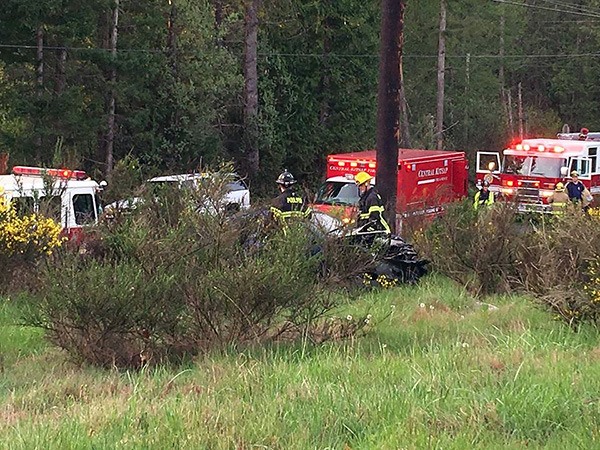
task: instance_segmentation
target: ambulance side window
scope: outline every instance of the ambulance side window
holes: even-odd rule
[[[61,196],[47,196],[45,197],[41,197],[39,201],[39,213],[45,217],[50,218],[59,223],[61,223]]]
[[[81,225],[87,224],[91,224],[95,223],[95,212],[94,207],[93,198],[91,194],[76,194],[72,196],[73,202],[73,208],[75,219],[76,224]]]
[[[591,167],[591,173],[596,173],[598,172],[597,161],[597,148],[589,148],[588,153],[589,158]]]

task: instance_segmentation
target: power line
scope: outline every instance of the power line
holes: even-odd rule
[[[577,5],[562,1],[550,0],[540,0],[543,2],[556,6],[563,8],[571,9],[572,11],[583,12],[600,15],[600,9],[596,8],[588,7],[580,5]]]
[[[530,5],[525,3],[521,3],[507,0],[491,0],[494,2],[498,3],[514,5],[534,9],[545,10],[555,12],[560,12],[568,14],[578,15],[587,17],[600,18],[600,13],[595,14],[593,13],[583,12],[572,10],[567,10],[555,8],[551,8],[537,5]]]
[[[508,54],[503,55],[495,54],[476,54],[472,53],[459,55],[446,54],[446,58],[460,59],[468,57],[474,59],[521,59],[525,58],[532,59],[573,58],[600,57],[600,52],[590,52],[588,53],[550,54]],[[259,52],[258,55],[262,57],[308,58],[323,58],[324,53],[269,53]],[[99,52],[110,52],[110,49],[85,47],[53,46],[41,46],[45,50],[65,50]],[[329,58],[352,59],[370,59],[379,58],[379,54],[347,54],[329,53],[325,56]],[[120,52],[131,52],[152,53],[157,54],[166,51],[159,49],[138,49],[125,48],[117,50]],[[25,49],[38,49],[38,46],[15,44],[4,44],[0,43],[0,48]],[[412,54],[404,54],[402,58],[411,59],[427,59],[438,58],[437,54],[426,55]],[[505,1],[503,0],[492,0],[495,1]]]

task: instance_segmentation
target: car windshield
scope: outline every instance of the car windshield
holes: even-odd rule
[[[339,205],[354,205],[358,203],[359,197],[358,189],[354,183],[334,182],[330,182],[323,183],[317,194],[315,202],[316,204]]]
[[[534,156],[523,156],[505,155],[503,166],[503,173],[519,175],[527,175],[548,177],[552,177],[556,178],[561,176],[560,171],[561,167],[566,166],[566,160],[561,158],[554,158]]]

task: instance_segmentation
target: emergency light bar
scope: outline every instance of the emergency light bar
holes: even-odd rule
[[[12,170],[13,175],[20,175],[41,176],[46,175],[57,178],[68,180],[68,179],[83,180],[87,178],[86,172],[81,170],[57,169],[49,169],[37,167],[15,166]]]
[[[519,151],[536,151],[540,152],[551,151],[555,153],[562,153],[565,149],[561,146],[547,147],[542,144],[533,147],[528,144],[517,144],[512,147]]]
[[[354,168],[355,167],[367,167],[371,169],[377,168],[376,167],[376,163],[374,162],[360,161],[346,161],[330,159],[330,163],[334,163],[341,167],[349,166]]]

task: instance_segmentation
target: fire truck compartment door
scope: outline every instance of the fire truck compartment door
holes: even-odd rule
[[[500,160],[500,154],[497,152],[477,152],[477,158],[476,173],[500,173],[501,169]]]
[[[585,157],[577,157],[575,158],[571,158],[569,165],[569,170],[567,175],[570,176],[571,171],[578,171],[580,179],[591,179],[591,162],[589,158]]]

